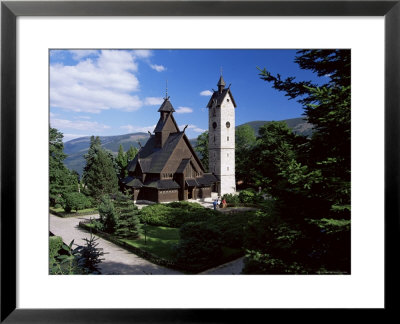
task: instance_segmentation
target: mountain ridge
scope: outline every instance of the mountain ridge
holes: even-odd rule
[[[64,143],[64,151],[67,157],[64,161],[65,165],[71,170],[76,170],[81,176],[85,163],[84,156],[87,152],[90,145],[90,141],[91,135],[70,140]],[[139,132],[137,133],[132,133],[120,135],[106,136],[99,136],[103,147],[109,150],[115,154],[117,154],[120,144],[122,144],[124,151],[127,151],[131,145],[139,149],[139,142],[143,147],[149,137],[149,133]],[[309,137],[312,133],[312,125],[308,123],[303,117],[298,117],[284,120],[280,120],[287,124],[295,133]],[[259,128],[263,125],[272,121],[252,121],[236,126],[250,125],[253,129],[257,137]],[[194,148],[197,142],[197,138],[189,139]]]

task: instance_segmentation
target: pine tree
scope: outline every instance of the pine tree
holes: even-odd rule
[[[83,179],[87,189],[88,194],[95,199],[100,200],[101,195],[115,193],[118,189],[118,180],[116,172],[116,165],[114,162],[112,154],[101,147],[101,143],[99,137],[91,136],[91,144],[88,153],[85,155],[86,163],[83,174]]]
[[[115,207],[118,217],[116,228],[116,233],[119,237],[124,238],[129,238],[131,239],[139,237],[139,221],[138,214],[139,212],[137,206],[135,206],[131,198],[128,196],[121,193],[118,193],[114,202]]]
[[[63,162],[67,155],[63,152],[64,147],[62,142],[63,134],[56,129],[50,127],[49,130],[49,193],[50,205],[53,206],[57,204],[63,204],[64,200],[63,195],[73,192],[78,191],[78,182],[76,176],[71,171],[67,169]]]
[[[128,151],[127,152],[127,161],[128,163],[134,159],[138,152],[138,149],[137,148],[132,146],[131,144],[130,147]]]
[[[128,172],[127,173],[128,157],[127,153],[124,152],[122,144],[120,144],[118,154],[116,158],[116,162],[118,167],[118,175],[119,179],[122,179],[126,177]]]
[[[299,64],[300,68],[310,70],[327,80],[326,84],[318,85],[310,81],[296,81],[294,77],[289,77],[283,80],[279,74],[275,76],[265,69],[261,70],[260,77],[264,80],[271,83],[274,88],[285,93],[291,99],[297,99],[303,106],[308,122],[314,126],[314,133],[308,145],[309,153],[306,159],[308,168],[312,172],[316,171],[321,172],[323,179],[323,187],[317,186],[314,192],[316,198],[323,193],[322,199],[330,201],[328,210],[343,208],[347,209],[350,202],[350,155],[351,147],[350,143],[351,121],[351,76],[350,72],[351,54],[350,50],[302,50],[297,52],[295,62]],[[327,214],[322,211],[322,215]]]
[[[195,149],[197,153],[199,153],[202,164],[206,171],[207,173],[209,169],[209,156],[208,145],[209,141],[208,137],[208,131],[201,133],[197,138],[197,143]]]

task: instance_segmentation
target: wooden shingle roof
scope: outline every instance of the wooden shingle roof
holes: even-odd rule
[[[209,108],[213,106],[214,103],[217,107],[221,105],[221,104],[224,100],[227,94],[229,93],[230,97],[235,108],[236,107],[236,103],[231,92],[230,88],[229,87],[227,88],[222,90],[221,94],[218,90],[214,92],[209,101],[207,105],[207,108]]]

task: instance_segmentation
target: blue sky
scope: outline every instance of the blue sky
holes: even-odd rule
[[[312,72],[302,70],[293,62],[297,50],[202,50],[50,50],[50,124],[64,134],[64,141],[83,136],[97,135],[101,136],[118,135],[129,133],[153,131],[159,117],[158,109],[166,93],[166,80],[168,85],[168,95],[176,111],[174,116],[179,126],[189,125],[186,131],[189,138],[196,137],[208,128],[208,116],[206,108],[212,89],[216,89],[221,69],[227,86],[231,83],[231,90],[237,104],[236,113],[236,125],[256,120],[280,120],[302,116],[303,109],[296,101],[290,100],[281,93],[273,89],[270,84],[260,79],[257,68],[265,68],[284,77],[294,76],[299,80],[309,80],[318,81]]]

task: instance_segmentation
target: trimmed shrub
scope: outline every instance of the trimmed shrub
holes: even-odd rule
[[[221,257],[222,253],[222,244],[221,233],[217,227],[210,225],[205,222],[188,222],[181,227],[180,232],[180,241],[175,248],[176,254],[176,259],[178,263],[185,264],[203,265],[215,263],[215,260]]]
[[[64,195],[64,201],[65,199],[64,205],[64,209],[67,213],[72,211],[70,210],[75,210],[77,213],[79,209],[80,210],[84,209],[90,205],[90,201],[88,200],[84,194],[77,192],[71,192],[73,193],[68,193]]]
[[[218,214],[218,212],[205,208],[198,204],[194,203],[180,203],[158,204],[147,206],[141,209],[139,216],[141,223],[145,223],[156,226],[176,227],[180,227],[187,222],[206,221]]]

